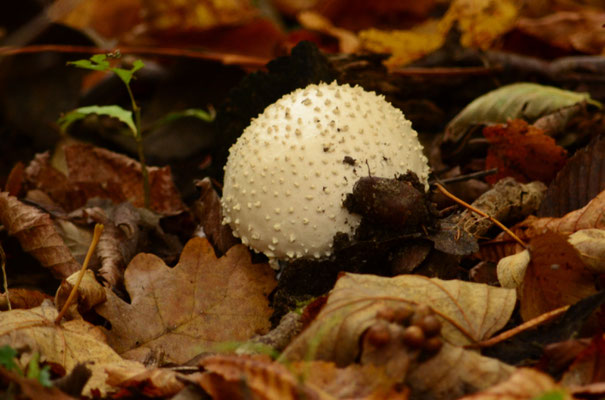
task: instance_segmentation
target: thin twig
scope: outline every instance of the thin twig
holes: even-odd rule
[[[440,183],[434,183],[435,187],[444,195],[473,212],[482,216],[490,220],[490,221],[498,226],[524,248],[526,249],[527,245],[516,235],[508,228],[503,224],[497,220],[481,210],[473,206],[458,198],[445,189]]]
[[[6,270],[6,256],[1,243],[0,244],[0,262],[3,275],[3,282],[4,292],[6,296],[8,306],[8,310],[12,310],[12,308],[9,296],[8,284]]]
[[[481,348],[490,347],[496,344],[509,339],[514,336],[529,329],[531,329],[539,325],[563,314],[571,307],[567,305],[548,312],[531,319],[520,325],[514,328],[504,332],[487,340],[465,346],[467,348]]]
[[[455,176],[449,178],[437,179],[428,182],[431,185],[438,182],[442,184],[459,182],[468,180],[473,179],[482,178],[482,177],[494,174],[498,172],[497,168],[481,171],[468,174]]]
[[[119,49],[122,54],[134,54],[151,56],[180,57],[201,59],[220,62],[225,65],[236,65],[244,67],[261,68],[265,66],[271,59],[266,58],[250,56],[240,54],[226,53],[178,48],[147,47],[145,46],[120,46]],[[20,47],[0,46],[0,56],[22,54],[47,52],[70,53],[105,54],[114,51],[118,49],[111,49],[87,46],[62,45],[50,44],[32,45]]]
[[[104,227],[104,225],[100,224],[96,224],[94,230],[92,241],[89,247],[86,257],[84,261],[77,280],[70,293],[64,305],[56,319],[54,324],[59,324],[62,319],[67,311],[69,306],[75,297],[86,270],[99,240]]]

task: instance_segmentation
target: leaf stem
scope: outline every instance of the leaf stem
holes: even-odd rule
[[[517,235],[515,235],[512,231],[499,221],[481,210],[471,205],[460,199],[448,191],[439,183],[434,183],[435,187],[443,194],[457,203],[463,206],[469,210],[484,217],[488,219],[499,227],[510,236],[526,250],[527,246]]]
[[[78,290],[79,286],[88,267],[88,265],[100,238],[102,232],[105,226],[101,224],[96,224],[94,230],[92,241],[90,245],[86,256],[81,269],[77,280],[60,312],[55,320],[55,324],[59,324],[63,318],[69,306],[73,301]]]
[[[129,84],[125,84],[131,101],[132,108],[135,118],[135,126],[136,128],[135,139],[137,146],[137,150],[142,172],[144,196],[144,204],[145,208],[150,209],[150,187],[149,176],[146,164],[144,152],[141,124],[141,110],[136,102]]]

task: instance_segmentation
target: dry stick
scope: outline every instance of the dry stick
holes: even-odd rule
[[[494,218],[482,211],[460,199],[455,196],[448,191],[441,185],[439,183],[435,183],[435,185],[439,191],[447,197],[460,204],[471,211],[484,217],[490,220],[490,221],[498,226],[505,232],[509,235],[524,248],[526,249],[527,245],[517,236],[509,229],[503,224]]]
[[[548,312],[531,319],[520,325],[514,328],[504,332],[487,340],[465,346],[465,348],[480,348],[489,347],[506,340],[520,333],[533,328],[539,325],[563,314],[571,307],[567,305]]]
[[[6,296],[8,306],[8,310],[12,310],[11,302],[10,302],[8,286],[6,270],[6,256],[2,246],[0,242],[0,262],[3,275],[3,280],[4,292]]]
[[[84,261],[77,280],[70,293],[64,305],[56,319],[54,324],[59,324],[66,312],[69,306],[73,300],[77,292],[84,275],[97,244],[104,227],[104,225],[100,224],[96,224],[94,230],[92,241],[89,247],[86,257]]]

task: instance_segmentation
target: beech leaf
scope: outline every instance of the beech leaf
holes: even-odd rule
[[[477,98],[464,108],[449,124],[446,129],[446,141],[459,142],[474,125],[486,125],[506,122],[510,119],[523,119],[531,123],[542,117],[565,107],[569,107],[581,102],[585,102],[600,107],[600,103],[591,99],[589,93],[579,93],[560,89],[556,87],[540,85],[533,83],[517,83],[500,87]]]
[[[359,337],[376,319],[376,311],[386,305],[395,305],[403,303],[425,304],[431,307],[440,319],[443,327],[441,333],[444,340],[454,345],[465,345],[488,338],[506,324],[512,313],[516,302],[515,290],[493,287],[488,285],[454,280],[447,281],[416,275],[402,275],[391,278],[347,273],[338,280],[324,307],[309,327],[286,348],[283,355],[286,359],[296,360],[311,356],[316,359],[334,361],[339,367],[354,362],[359,353]]]
[[[256,334],[266,333],[270,327],[269,318],[272,312],[268,304],[267,296],[276,285],[271,268],[266,264],[251,264],[249,251],[242,245],[233,246],[222,258],[217,259],[211,246],[206,239],[196,237],[190,240],[184,248],[178,263],[174,268],[167,267],[163,261],[154,255],[142,253],[133,258],[125,272],[125,286],[132,300],[130,305],[106,288],[107,301],[95,310],[112,324],[107,332],[109,344],[124,358],[142,360],[150,356],[163,357],[164,362],[180,364],[186,362],[220,341],[244,341]]]
[[[596,293],[595,280],[591,271],[587,269],[574,248],[567,240],[567,236],[550,232],[533,238],[530,243],[531,251],[531,260],[527,268],[521,289],[522,293],[519,297],[521,301],[521,315],[524,320],[528,320],[544,313],[566,305],[574,304],[584,298]]]

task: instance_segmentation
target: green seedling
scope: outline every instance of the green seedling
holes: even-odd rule
[[[121,57],[119,52],[108,54],[96,54],[87,59],[68,62],[68,65],[90,70],[115,73],[124,84],[129,96],[132,110],[127,110],[117,105],[80,107],[62,116],[57,122],[64,133],[73,122],[83,119],[92,114],[102,115],[117,119],[126,125],[137,146],[137,151],[142,171],[145,208],[150,209],[150,185],[143,147],[143,131],[141,125],[141,109],[135,100],[130,84],[136,72],[143,68],[144,64],[141,60],[135,60],[130,69],[121,68],[112,66],[109,60]],[[183,111],[171,113],[154,123],[153,127],[171,122],[179,118],[192,117],[208,122],[214,121],[214,111],[207,112],[199,109],[188,109]]]
[[[42,386],[51,387],[52,383],[50,379],[50,368],[48,365],[41,367],[39,362],[40,356],[36,351],[29,362],[25,372],[20,368],[16,361],[16,358],[18,354],[16,350],[6,344],[5,346],[0,347],[0,366],[9,371],[12,371],[20,375],[28,378],[37,380]]]

